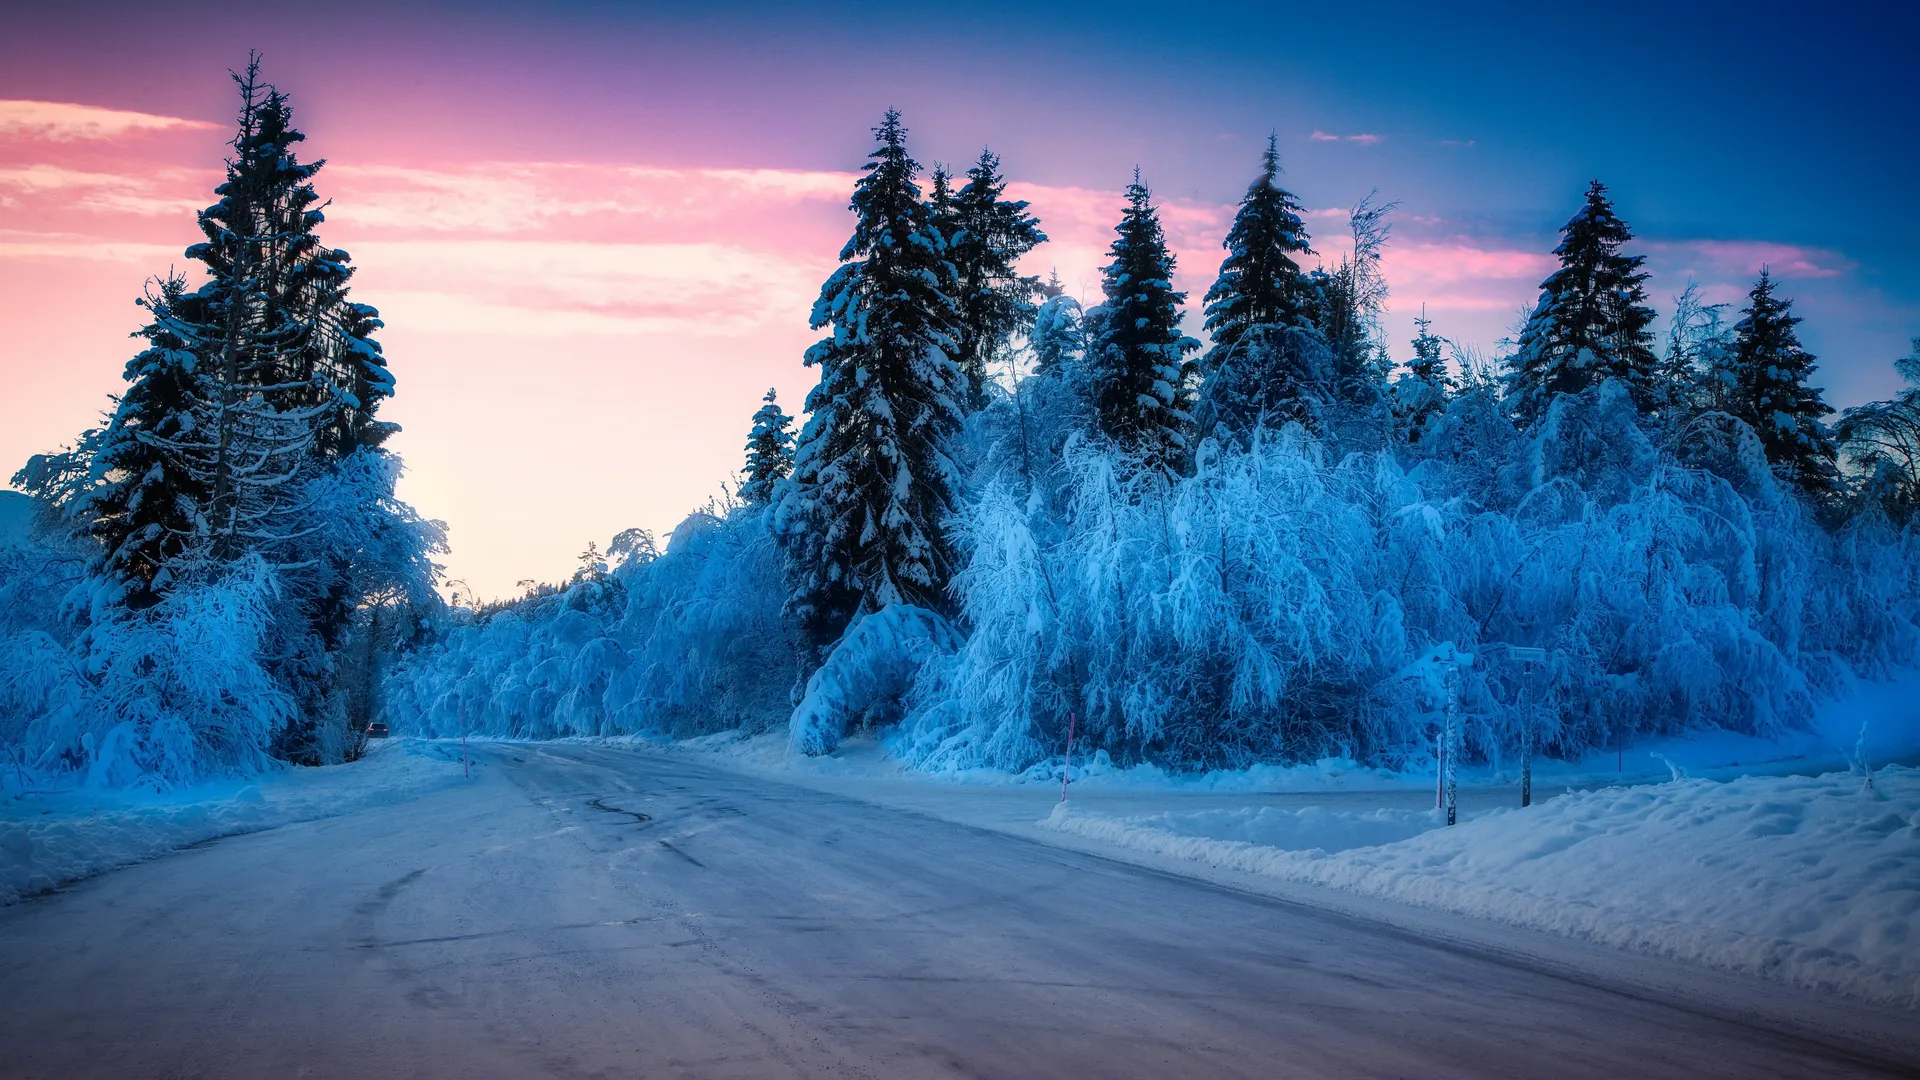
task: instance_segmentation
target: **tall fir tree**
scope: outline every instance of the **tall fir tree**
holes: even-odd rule
[[[1826,495],[1838,488],[1835,441],[1822,419],[1830,410],[1819,389],[1808,384],[1817,359],[1801,348],[1795,328],[1802,320],[1791,314],[1792,300],[1777,295],[1769,272],[1763,269],[1742,311],[1744,318],[1735,326],[1731,363],[1734,379],[1732,412],[1754,429],[1776,474],[1809,495]]]
[[[955,358],[966,375],[970,407],[984,407],[991,364],[1013,337],[1033,326],[1036,311],[1033,299],[1040,288],[1037,278],[1020,275],[1014,267],[1018,260],[1047,240],[1025,201],[1005,199],[1006,182],[1000,173],[1000,160],[987,148],[967,174],[967,182],[952,199],[949,257],[957,274],[960,321],[957,327]]]
[[[763,400],[764,404],[753,414],[751,431],[746,446],[747,454],[739,497],[748,505],[764,505],[771,500],[777,483],[792,473],[792,419],[777,402],[776,390],[770,388]]]
[[[849,203],[858,221],[840,256],[842,264],[823,286],[810,323],[834,331],[807,351],[805,362],[820,369],[820,380],[807,399],[809,418],[796,444],[793,474],[775,494],[775,526],[788,548],[789,608],[819,658],[856,614],[900,602],[941,610],[955,558],[943,529],[960,483],[948,444],[962,422],[966,379],[953,355],[960,312],[954,297],[957,285],[945,242],[917,185],[918,164],[909,156],[899,114],[891,109],[875,132],[878,143]]]
[[[1112,261],[1101,270],[1105,301],[1088,337],[1087,363],[1094,391],[1096,413],[1101,430],[1127,452],[1138,455],[1147,466],[1172,474],[1182,468],[1187,451],[1196,365],[1190,357],[1200,344],[1180,331],[1180,309],[1187,296],[1172,287],[1175,258],[1167,247],[1156,208],[1136,169],[1134,182],[1126,189],[1127,204],[1110,250]]]
[[[1253,326],[1307,325],[1312,322],[1313,292],[1298,257],[1314,255],[1296,197],[1276,183],[1280,172],[1276,136],[1271,136],[1262,160],[1262,173],[1249,187],[1223,245],[1228,253],[1216,280],[1204,298],[1205,326],[1212,338],[1214,357],[1231,350]]]
[[[1562,227],[1562,242],[1554,249],[1561,266],[1542,283],[1540,297],[1518,340],[1509,383],[1510,406],[1521,421],[1530,425],[1542,415],[1558,393],[1577,393],[1612,377],[1624,381],[1639,408],[1648,413],[1658,407],[1657,360],[1652,348],[1654,312],[1647,304],[1642,256],[1621,255],[1621,247],[1633,238],[1628,226],[1617,216],[1604,184],[1593,180],[1581,209]]]

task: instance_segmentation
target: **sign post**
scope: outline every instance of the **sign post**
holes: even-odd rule
[[[1070,778],[1070,770],[1071,750],[1074,739],[1077,717],[1076,713],[1070,711],[1070,723],[1065,755],[1063,757],[1063,772],[1061,798],[1061,803],[1067,802],[1068,785]]]

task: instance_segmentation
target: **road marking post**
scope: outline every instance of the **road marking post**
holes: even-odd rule
[[[1070,710],[1070,723],[1066,749],[1063,759],[1063,776],[1061,796],[1060,802],[1064,804],[1067,800],[1068,785],[1070,778],[1070,770],[1071,750],[1075,732],[1077,717],[1075,713]]]

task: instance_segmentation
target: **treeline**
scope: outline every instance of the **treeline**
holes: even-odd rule
[[[1915,657],[1914,519],[1920,350],[1899,365],[1915,387],[1828,424],[1789,302],[1763,271],[1738,316],[1686,289],[1662,334],[1630,231],[1597,181],[1569,222],[1526,328],[1495,363],[1462,355],[1422,320],[1405,363],[1395,364],[1380,331],[1389,206],[1364,201],[1351,215],[1352,254],[1310,269],[1311,241],[1271,141],[1226,240],[1226,259],[1202,302],[1208,347],[1180,331],[1185,304],[1149,189],[1131,183],[1093,307],[1015,268],[1046,239],[988,151],[960,179],[937,169],[923,189],[897,113],[888,113],[851,201],[857,224],[810,317],[826,335],[803,358],[820,373],[797,438],[771,392],[754,418],[738,498],[689,518],[663,552],[460,626],[407,660],[389,683],[393,722],[436,734],[688,734],[789,723],[796,749],[819,752],[859,725],[887,728],[896,750],[921,767],[1024,769],[1059,753],[1071,722],[1089,750],[1181,768],[1339,755],[1397,765],[1429,752],[1439,705],[1406,666],[1442,641],[1478,655],[1461,688],[1469,753],[1494,761],[1514,750],[1522,721],[1538,724],[1545,752],[1568,755],[1650,734],[1710,725],[1766,734],[1804,723],[1818,697]],[[1541,650],[1545,662],[1514,664],[1512,646]]]
[[[181,783],[214,772],[253,771],[271,759],[314,765],[356,755],[371,712],[380,654],[417,632],[420,616],[437,608],[435,553],[444,550],[444,526],[422,519],[393,495],[400,460],[383,446],[396,427],[377,416],[396,385],[375,335],[382,325],[377,310],[350,298],[350,256],[320,241],[325,206],[311,182],[325,162],[302,162],[288,97],[261,80],[257,58],[234,77],[241,107],[217,200],[197,215],[203,238],[184,253],[207,277],[196,287],[177,271],[155,279],[140,302],[148,318],[106,421],[58,453],[34,456],[12,481],[39,502],[41,523],[35,542],[0,553],[0,745],[20,775],[87,777],[95,783]]]

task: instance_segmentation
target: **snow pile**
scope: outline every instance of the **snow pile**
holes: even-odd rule
[[[1870,789],[1857,772],[1808,777],[1751,777],[1722,782],[1695,779],[1563,795],[1533,808],[1491,811],[1448,830],[1425,812],[1209,811],[1114,819],[1059,808],[1041,826],[1150,852],[1493,919],[1920,1009],[1920,769],[1889,767],[1875,772]]]
[[[398,742],[376,745],[364,760],[352,764],[287,770],[263,775],[250,782],[229,781],[158,795],[88,789],[56,794],[15,794],[0,801],[0,905],[209,839],[395,804],[462,781],[463,772],[458,752],[427,744]]]

